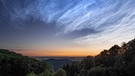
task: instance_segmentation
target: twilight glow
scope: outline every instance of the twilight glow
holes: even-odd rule
[[[0,48],[13,49],[21,49],[20,51],[18,50],[13,50],[15,51],[24,54],[22,55],[35,56],[80,56],[95,55],[97,54],[104,49],[108,49],[109,48],[113,45],[115,44],[119,44],[119,46],[122,42],[126,42],[134,38],[135,38],[135,4],[135,0],[0,0]]]

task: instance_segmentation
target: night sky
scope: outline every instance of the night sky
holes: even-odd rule
[[[135,0],[0,0],[0,48],[11,49],[22,49],[19,52],[25,55],[36,56],[75,56],[94,55],[98,53],[104,49],[107,49],[116,44],[120,45],[122,42],[126,42],[134,38],[135,38]],[[30,50],[30,49],[34,49],[35,50]]]

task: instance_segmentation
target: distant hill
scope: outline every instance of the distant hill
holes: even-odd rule
[[[73,61],[66,59],[49,59],[41,61],[43,62],[47,62],[53,65],[54,67],[55,72],[56,71],[60,68],[61,68],[66,64],[71,63]]]

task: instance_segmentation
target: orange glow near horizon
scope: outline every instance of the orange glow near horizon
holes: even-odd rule
[[[28,50],[14,51],[21,54],[25,56],[88,56],[89,55],[94,56],[100,53],[98,52],[100,51],[94,51],[92,52],[88,50],[76,49],[72,49],[74,50],[68,49],[70,50],[58,50],[60,51],[54,50],[49,51],[41,50]]]

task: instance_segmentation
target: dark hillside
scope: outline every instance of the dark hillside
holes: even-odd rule
[[[33,71],[34,73],[38,74],[44,71],[45,67],[44,69],[45,65],[44,66],[41,62],[31,58],[25,57],[27,56],[23,56],[20,54],[19,54],[12,52],[8,51],[10,50],[0,49],[0,76],[24,76],[29,73]]]
[[[65,65],[63,68],[65,71],[66,69],[67,76],[135,76],[135,39],[132,40],[127,43],[123,43],[122,46],[115,45],[113,46],[108,50],[104,50],[100,52],[101,53],[95,56],[96,57],[89,56],[83,59],[81,63],[79,63],[73,64],[75,63]],[[75,67],[78,66],[80,67]],[[77,69],[74,69],[75,68]]]

